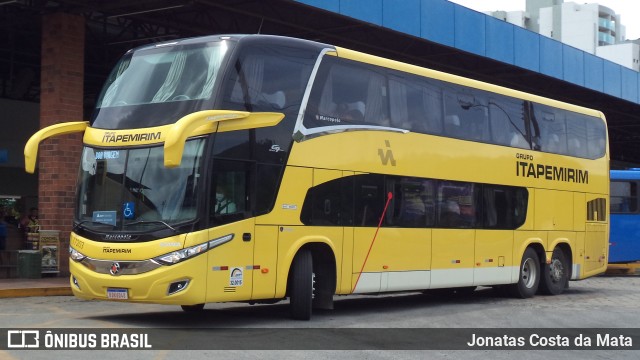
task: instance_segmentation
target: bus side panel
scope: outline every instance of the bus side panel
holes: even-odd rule
[[[584,278],[602,273],[606,270],[608,261],[609,241],[609,225],[606,221],[609,219],[608,212],[609,197],[601,194],[586,194],[586,203],[587,211],[585,211],[586,223],[585,230],[584,253],[584,267],[580,278]]]
[[[587,211],[586,204],[586,198],[584,193],[574,193],[574,230],[580,232],[585,232],[586,216]]]
[[[474,252],[475,236],[476,230],[456,229],[434,229],[432,239],[432,255],[431,288],[439,288],[469,286],[473,285],[474,269]]]
[[[585,276],[583,276],[585,261],[585,236],[586,232],[577,232],[576,235],[575,249],[573,254],[572,273],[571,279],[574,280],[582,279]]]
[[[355,282],[352,269],[353,263],[354,231],[354,227],[345,227],[343,230],[342,263],[340,270],[340,277],[341,281],[337,284],[336,294],[351,294]]]
[[[354,232],[353,269],[353,279],[358,281],[356,289],[357,293],[411,290],[425,289],[429,287],[429,272],[431,257],[431,233],[430,229],[410,228],[382,228],[376,233],[376,228],[356,228]],[[360,270],[364,271],[360,276]]]
[[[503,230],[477,230],[475,242],[475,256],[474,285],[488,285],[507,284],[511,282],[511,276],[513,264],[513,231]]]
[[[312,169],[303,167],[287,166],[277,196],[273,210],[269,213],[256,218],[256,224],[302,225],[300,218],[300,213],[306,193],[312,184],[313,174]]]
[[[383,250],[379,245],[371,247],[377,228],[363,227],[354,228],[353,244],[352,281],[355,284],[354,293],[372,293],[380,291],[382,272],[382,263],[385,255]]]
[[[253,264],[259,268],[254,270],[252,299],[265,299],[274,298],[275,294],[276,277],[277,273],[277,256],[278,226],[256,226],[255,233],[254,257]]]
[[[584,270],[581,278],[592,276],[603,272],[606,270],[607,262],[607,252],[608,248],[607,231],[607,225],[599,223],[586,223],[585,244],[585,257]]]
[[[352,267],[353,265],[353,251],[354,227],[344,227],[343,229],[342,262],[337,263],[338,267],[337,275],[339,280],[337,283],[336,294],[351,294],[354,284]],[[349,171],[342,171],[342,177],[352,176],[356,173]]]
[[[574,223],[573,210],[573,198],[572,193],[565,191],[560,191],[541,189],[535,189],[535,223],[534,228],[538,230],[573,230]]]
[[[426,271],[430,268],[431,256],[431,230],[427,229],[413,228],[382,228],[379,233],[374,247],[378,247],[382,252],[383,256],[381,260],[383,274],[380,291],[420,290],[429,288],[430,273]]]

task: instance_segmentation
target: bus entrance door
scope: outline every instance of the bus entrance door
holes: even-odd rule
[[[254,234],[255,222],[254,218],[248,219],[213,228],[209,232],[209,238],[213,241],[231,234],[233,239],[215,248],[208,252],[207,298],[207,302],[220,301],[238,301],[251,299],[252,293],[254,266],[253,260],[254,246]]]

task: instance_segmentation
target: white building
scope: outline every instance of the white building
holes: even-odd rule
[[[524,11],[492,11],[484,13],[488,15],[510,23],[520,27],[529,29],[530,23],[530,18],[528,13]]]
[[[614,45],[622,42],[625,38],[625,28],[620,22],[620,16],[611,9],[595,3],[589,4],[580,4],[573,2],[569,2],[539,9],[539,33],[575,47],[589,53],[595,54],[598,46]]]
[[[566,44],[640,72],[640,46],[638,42],[625,42],[626,37],[625,28],[622,24],[620,15],[610,8],[595,3],[581,4],[574,2],[563,2],[563,0],[526,0],[526,11],[515,11],[509,12],[501,11],[487,12],[487,14],[521,27],[523,27]]]
[[[636,71],[640,71],[640,44],[638,44],[636,39],[636,43],[631,41],[620,44],[605,46],[596,47],[596,55],[600,57],[621,65]]]

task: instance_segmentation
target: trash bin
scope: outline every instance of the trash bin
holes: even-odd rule
[[[41,278],[41,254],[39,250],[19,250],[18,253],[18,278]]]

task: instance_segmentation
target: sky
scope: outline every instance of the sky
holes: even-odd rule
[[[626,28],[626,38],[631,40],[640,38],[640,1],[636,0],[601,0],[595,1],[579,0],[574,2],[581,4],[586,3],[597,3],[611,9],[616,13],[621,15],[621,22]],[[525,10],[525,6],[526,0],[448,0],[479,12],[500,10],[509,11]],[[566,0],[564,2],[571,2]]]

